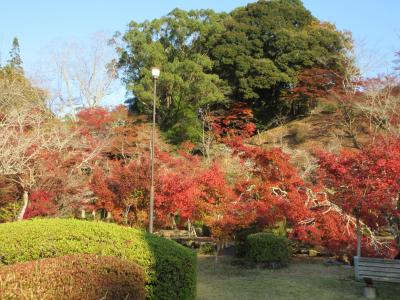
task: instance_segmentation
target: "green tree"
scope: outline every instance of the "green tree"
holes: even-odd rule
[[[236,101],[246,101],[254,110],[259,123],[265,124],[278,113],[283,114],[290,113],[294,116],[312,108],[310,99],[318,96],[310,95],[305,99],[306,93],[299,93],[299,97],[292,91],[304,89],[304,74],[328,74],[327,84],[323,84],[323,89],[336,85],[343,74],[349,43],[349,36],[338,32],[333,25],[319,21],[305,8],[300,0],[284,0],[264,1],[260,1],[236,9],[229,14],[219,14],[210,10],[186,11],[175,9],[165,17],[141,23],[131,22],[128,30],[123,37],[126,46],[119,49],[120,54],[119,67],[124,70],[124,80],[133,97],[130,102],[131,106],[142,113],[151,111],[151,107],[153,88],[150,67],[159,66],[163,69],[159,80],[158,123],[171,142],[178,143],[186,139],[195,140],[199,138],[201,128],[197,112],[206,106],[212,110]],[[321,76],[307,76],[306,86],[318,87]]]
[[[46,103],[47,97],[47,92],[34,86],[30,80],[18,69],[14,68],[9,65],[0,68],[0,113],[5,114],[11,111],[34,110],[48,111]]]
[[[17,69],[22,71],[22,60],[20,54],[19,42],[17,37],[14,37],[12,44],[12,47],[9,53],[10,57],[8,61],[8,65],[12,68]]]
[[[118,49],[120,55],[119,66],[124,72],[124,80],[133,97],[130,102],[131,107],[142,113],[149,113],[152,108],[153,87],[151,73],[151,67],[160,66],[162,71],[158,83],[158,100],[157,105],[158,123],[170,141],[175,143],[179,143],[185,140],[199,140],[201,132],[201,123],[198,116],[199,109],[206,106],[220,105],[226,102],[227,87],[217,74],[212,74],[213,62],[208,55],[208,50],[213,41],[224,28],[221,21],[226,15],[216,13],[210,10],[186,11],[175,9],[165,17],[141,23],[131,22],[128,30],[123,37],[126,47]]]
[[[225,30],[214,39],[210,49],[210,55],[214,63],[214,72],[227,82],[232,90],[232,98],[245,100],[254,104],[254,108],[258,108],[258,116],[264,119],[266,111],[276,112],[276,106],[281,105],[280,101],[282,93],[296,86],[298,76],[303,69],[318,68],[340,71],[340,61],[344,54],[344,36],[336,30],[333,25],[319,22],[303,5],[300,0],[277,0],[275,1],[259,1],[237,9],[224,19]]]

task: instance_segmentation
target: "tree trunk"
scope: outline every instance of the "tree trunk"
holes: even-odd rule
[[[109,211],[107,211],[107,216],[106,217],[107,221],[111,221],[112,217],[112,213]]]
[[[23,193],[23,205],[17,219],[18,221],[23,220],[28,204],[29,200],[28,193],[29,192],[25,191]]]
[[[175,220],[175,216],[173,215],[171,215],[171,218],[172,226],[174,230],[177,229],[177,225]]]
[[[360,257],[361,257],[361,238],[362,240],[361,234],[360,221],[359,216],[357,216],[356,221],[357,240],[357,256]]]
[[[221,249],[221,244],[222,243],[218,242],[216,244],[217,247],[215,255],[215,262],[217,265],[219,257],[219,253]]]

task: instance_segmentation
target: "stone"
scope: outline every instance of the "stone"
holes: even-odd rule
[[[365,287],[364,288],[364,296],[366,299],[373,300],[371,299],[376,299],[376,291],[375,287],[367,286]]]

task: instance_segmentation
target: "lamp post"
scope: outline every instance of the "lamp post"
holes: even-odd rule
[[[153,233],[154,211],[154,163],[155,141],[155,133],[156,111],[156,95],[157,79],[159,78],[160,72],[160,68],[154,66],[151,70],[154,83],[153,107],[153,117],[151,137],[151,177],[150,197],[149,218],[149,229],[148,229],[150,233]]]

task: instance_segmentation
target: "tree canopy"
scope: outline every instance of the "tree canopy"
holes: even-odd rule
[[[254,103],[256,107],[261,108],[261,114],[265,113],[266,105],[276,104],[282,93],[296,86],[298,82],[298,76],[305,70],[312,68],[322,68],[340,72],[340,67],[345,48],[345,37],[330,24],[318,21],[303,5],[301,1],[295,0],[281,0],[277,1],[261,1],[236,9],[224,21],[225,29],[216,41],[211,50],[211,56],[215,65],[214,72],[228,82],[233,92],[232,95],[234,99],[242,99]]]
[[[9,53],[10,57],[8,61],[8,66],[22,71],[22,60],[20,54],[19,41],[17,37],[14,37],[12,44],[12,47]]]
[[[176,142],[198,139],[200,134],[199,110],[206,107],[217,108],[238,101],[246,101],[257,109],[259,121],[264,122],[266,113],[277,107],[281,95],[296,86],[299,74],[310,68],[327,69],[340,73],[341,60],[344,54],[346,37],[336,30],[333,25],[320,22],[297,0],[280,0],[276,1],[260,1],[236,9],[229,14],[205,10],[184,11],[177,8],[164,17],[141,23],[131,22],[128,31],[122,36],[126,46],[118,48],[120,55],[119,66],[124,72],[124,80],[133,97],[129,102],[138,112],[150,112],[153,92],[150,68],[158,65],[162,70],[159,81],[158,102],[158,122],[171,141]]]
[[[200,108],[225,102],[224,85],[218,75],[212,73],[213,63],[206,53],[204,46],[207,42],[208,37],[221,30],[220,19],[224,17],[209,10],[192,11],[188,12],[176,9],[163,18],[141,23],[131,22],[128,31],[123,38],[126,43],[126,48],[121,50],[120,65],[125,71],[125,81],[129,90],[135,95],[130,104],[140,112],[149,112],[153,97],[153,86],[150,67],[157,66],[161,67],[162,71],[158,84],[158,121],[162,129],[166,130],[168,139],[174,142],[179,142],[198,139],[201,131],[200,123],[198,119],[198,112]]]

